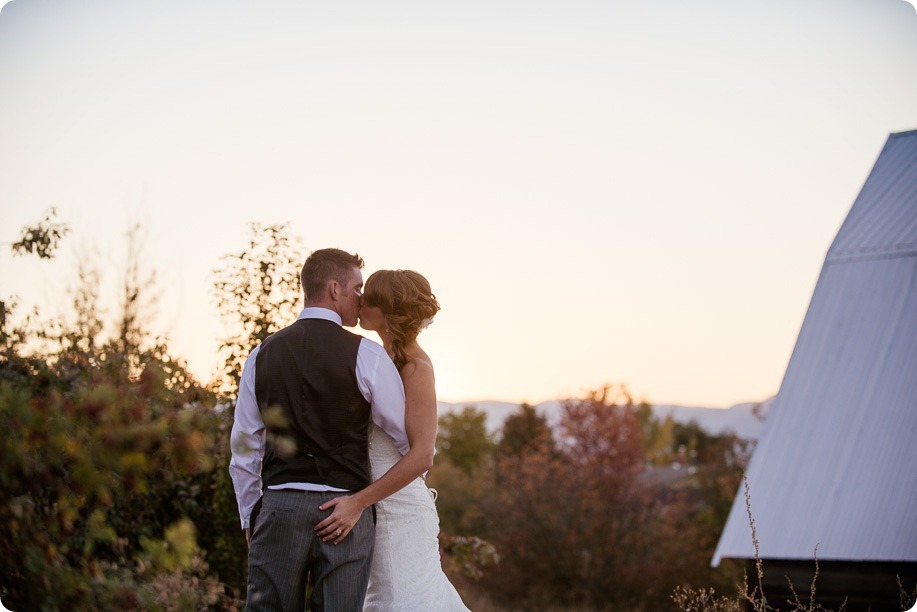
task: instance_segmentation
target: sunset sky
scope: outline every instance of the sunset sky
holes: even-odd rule
[[[143,262],[158,275],[155,330],[168,336],[172,347],[205,382],[217,366],[216,348],[223,331],[209,290],[221,256],[245,247],[248,222],[288,223],[307,251],[332,245],[362,254],[368,268],[413,268],[428,276],[444,309],[420,339],[435,361],[440,399],[540,402],[620,381],[649,402],[723,407],[776,394],[827,250],[890,132],[917,129],[917,11],[904,0],[699,0],[415,2],[12,0],[0,12],[0,300],[14,294],[47,316],[65,316],[78,258],[92,258],[104,272],[103,294],[110,314],[116,311],[128,226],[141,223],[146,237]],[[56,262],[13,259],[7,246],[52,206],[72,229]]]

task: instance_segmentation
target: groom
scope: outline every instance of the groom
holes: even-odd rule
[[[402,445],[406,445],[403,384],[393,363],[380,345],[341,328],[356,326],[362,297],[362,258],[337,249],[323,249],[311,253],[300,273],[306,304],[295,323],[275,333],[253,350],[243,368],[231,437],[232,458],[229,467],[249,548],[248,610],[303,610],[307,581],[312,582],[311,610],[361,610],[366,593],[374,539],[374,515],[368,508],[338,546],[315,535],[312,528],[332,511],[319,511],[321,505],[345,492],[360,490],[370,483],[367,441],[370,418]]]

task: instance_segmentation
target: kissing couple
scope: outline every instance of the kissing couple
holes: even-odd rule
[[[251,352],[242,370],[232,432],[230,469],[249,552],[247,610],[304,610],[308,583],[312,585],[310,609],[344,611],[468,610],[442,570],[438,542],[439,523],[433,494],[422,479],[433,462],[437,423],[433,365],[416,338],[440,308],[426,278],[410,270],[377,270],[363,283],[363,258],[338,249],[321,249],[309,255],[300,273],[306,305],[295,322],[267,338]],[[377,332],[383,345],[343,329],[358,323],[364,329]]]

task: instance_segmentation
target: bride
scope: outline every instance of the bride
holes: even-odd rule
[[[435,610],[468,610],[442,570],[438,542],[439,522],[431,490],[426,487],[423,476],[432,465],[437,425],[437,410],[433,368],[430,358],[417,342],[417,336],[430,322],[440,308],[427,280],[419,273],[408,270],[379,270],[367,278],[360,315],[360,327],[377,333],[398,369],[404,384],[405,396],[405,423],[411,449],[403,457],[388,434],[374,423],[370,425],[369,457],[374,485],[352,495],[334,499],[321,506],[322,511],[334,507],[331,515],[316,526],[317,533],[326,541],[342,541],[364,509],[375,503],[377,518],[372,564],[364,610],[382,611]]]

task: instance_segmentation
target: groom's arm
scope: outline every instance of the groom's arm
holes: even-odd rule
[[[247,542],[249,537],[249,521],[252,510],[262,493],[261,464],[264,452],[265,428],[257,403],[254,390],[255,376],[255,359],[259,348],[255,348],[246,361],[240,378],[239,389],[230,441],[232,457],[229,468],[235,491],[242,527],[245,531]]]

